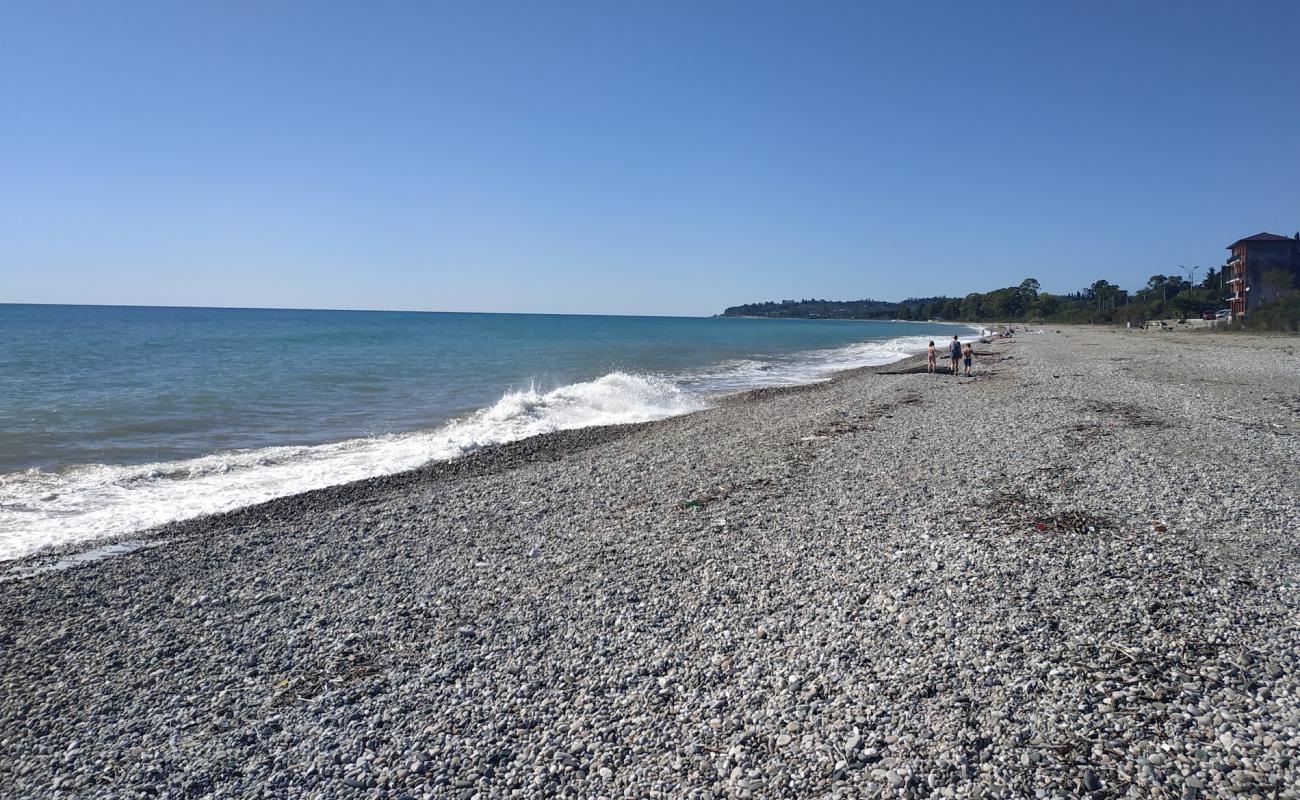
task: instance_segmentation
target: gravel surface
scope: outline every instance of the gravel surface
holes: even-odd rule
[[[1300,499],[1300,382],[1295,339],[1064,328],[979,346],[974,379],[927,374],[916,360],[799,389],[755,392],[700,413],[661,422],[543,436],[410,473],[328,489],[132,536],[153,546],[48,572],[54,554],[8,564],[0,574],[0,796],[45,797],[881,797],[1300,797]]]

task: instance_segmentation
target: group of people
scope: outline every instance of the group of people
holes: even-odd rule
[[[971,377],[971,367],[974,354],[972,345],[968,342],[963,346],[956,334],[948,346],[948,350],[951,361],[951,375],[958,376],[959,361],[964,361],[964,376]],[[935,342],[931,340],[928,347],[928,373],[936,373],[937,365],[937,352]]]

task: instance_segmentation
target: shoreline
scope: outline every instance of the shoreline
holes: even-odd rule
[[[435,460],[415,468],[281,496],[231,510],[182,519],[147,528],[107,536],[50,545],[12,559],[0,561],[0,582],[11,572],[24,572],[43,562],[54,561],[92,549],[98,549],[134,540],[171,540],[189,535],[209,533],[213,528],[244,525],[291,514],[310,504],[323,503],[323,509],[348,504],[358,495],[368,492],[398,491],[422,485],[496,474],[541,461],[551,461],[679,419],[725,406],[735,406],[779,395],[797,393],[843,380],[874,374],[902,374],[899,367],[906,366],[908,372],[925,372],[925,356],[909,355],[887,364],[841,369],[823,381],[785,386],[762,387],[717,395],[713,406],[657,420],[556,430],[478,449],[451,459]]]
[[[553,432],[421,468],[157,528],[157,547],[0,584],[0,717],[10,755],[0,767],[0,792],[32,797],[156,795],[349,797],[596,796],[1121,796],[1295,796],[1300,761],[1300,504],[1290,484],[1300,467],[1300,376],[1277,368],[1276,342],[1159,337],[1067,327],[985,345],[973,379],[925,375],[923,356],[840,373],[820,384],[751,391],[706,410],[649,423]]]
[[[432,457],[423,465],[288,493],[259,500],[237,507],[134,528],[105,535],[93,534],[67,541],[53,541],[17,556],[0,558],[0,580],[7,571],[6,566],[18,566],[25,558],[56,557],[82,550],[129,539],[154,538],[154,532],[183,522],[236,513],[246,508],[261,506],[266,503],[343,486],[351,483],[375,480],[408,472],[417,472],[433,464],[457,460],[476,453],[520,441],[516,439],[496,444],[487,444],[450,458]],[[472,421],[492,406],[485,407],[446,421],[438,426],[395,433],[399,441],[404,437],[436,437]],[[281,448],[329,449],[366,440],[351,438],[303,444],[291,443],[260,448],[240,449],[223,454],[237,456]],[[762,389],[787,388],[782,386],[734,391],[708,392],[698,395],[705,409],[732,402],[733,397],[744,398],[748,393]],[[839,374],[873,367],[852,367],[831,371],[826,377],[808,382],[790,383],[789,387],[809,386],[835,379]],[[79,470],[89,467],[106,467],[114,469],[139,469],[150,465],[146,464],[67,465],[55,474],[68,469]],[[182,466],[205,459],[222,457],[223,453],[217,452],[166,463],[158,466]],[[562,428],[556,431],[521,437],[526,439],[579,428]],[[660,420],[695,412],[697,410],[677,411]],[[641,424],[637,422],[614,423],[613,427]],[[882,367],[911,357],[903,355]],[[900,341],[907,337],[893,337],[883,342]],[[977,329],[963,325],[974,335]],[[588,382],[579,382],[571,385],[584,385]],[[588,427],[609,427],[597,425]]]

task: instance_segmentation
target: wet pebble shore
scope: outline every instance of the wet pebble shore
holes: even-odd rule
[[[129,537],[154,546],[44,572],[53,554],[0,566],[0,688],[0,796],[43,798],[941,797],[1295,797],[1300,795],[1300,370],[1294,369],[1297,339],[1049,328],[1045,334],[979,345],[974,379],[927,374],[917,360],[847,374],[820,386],[755,392],[705,412],[649,424],[547,435],[402,475],[328,489]]]

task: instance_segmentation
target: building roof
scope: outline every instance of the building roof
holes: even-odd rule
[[[1265,232],[1241,239],[1227,246],[1227,249],[1232,249],[1238,244],[1245,242],[1258,241],[1292,241],[1291,237],[1277,235]]]

